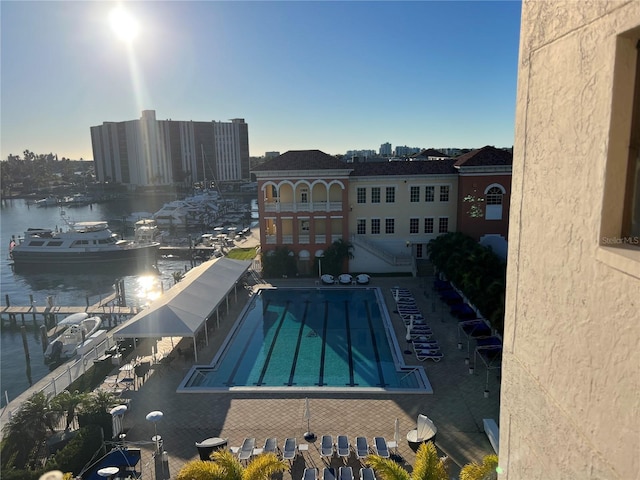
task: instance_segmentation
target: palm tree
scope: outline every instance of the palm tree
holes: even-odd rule
[[[4,434],[1,446],[2,467],[12,466],[18,469],[22,469],[35,458],[39,449],[47,437],[47,430],[55,434],[55,425],[59,418],[59,414],[51,407],[48,397],[42,392],[37,392],[21,405],[20,409],[14,413],[9,421],[4,427]]]
[[[177,476],[177,480],[270,480],[273,474],[286,471],[288,467],[287,463],[279,459],[275,454],[271,453],[262,454],[254,457],[245,468],[240,462],[229,450],[220,450],[215,452],[211,456],[212,462],[197,460],[189,462],[181,469]]]
[[[368,463],[382,480],[449,480],[445,460],[440,458],[433,442],[427,442],[420,445],[417,451],[413,471],[411,476],[404,468],[394,461],[390,459],[372,455],[368,457]]]
[[[460,472],[460,480],[493,480],[497,479],[498,465],[498,455],[488,455],[483,458],[482,464],[472,463],[465,465]]]
[[[84,402],[87,395],[76,390],[72,393],[65,389],[64,391],[53,398],[51,403],[53,408],[60,411],[63,415],[66,414],[66,423],[65,430],[69,430],[70,426],[74,419],[76,414],[76,409]]]

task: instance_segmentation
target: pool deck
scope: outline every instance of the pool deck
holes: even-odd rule
[[[449,456],[449,470],[451,478],[457,478],[461,466],[471,461],[480,461],[484,455],[494,453],[483,428],[483,418],[499,419],[499,370],[492,370],[489,375],[489,397],[484,396],[486,372],[480,361],[473,375],[465,361],[467,355],[466,340],[462,350],[458,349],[457,319],[449,314],[449,308],[432,289],[433,277],[373,277],[369,287],[381,287],[402,350],[407,347],[405,339],[406,330],[401,319],[393,312],[395,303],[390,289],[394,286],[406,287],[411,290],[440,344],[444,357],[439,363],[417,361],[413,355],[405,355],[406,364],[423,365],[435,393],[417,395],[354,393],[337,394],[321,393],[176,393],[178,386],[192,365],[192,361],[179,356],[169,365],[162,365],[137,389],[124,393],[131,399],[129,411],[123,416],[127,442],[141,443],[143,478],[155,478],[151,438],[154,434],[154,426],[144,418],[152,410],[161,410],[165,415],[157,425],[157,433],[163,437],[165,449],[168,453],[170,478],[174,478],[186,462],[199,458],[195,443],[211,437],[228,438],[228,446],[239,447],[245,437],[256,437],[256,447],[261,447],[266,437],[276,437],[281,448],[286,437],[296,437],[299,444],[308,444],[308,450],[300,453],[282,480],[300,480],[304,466],[321,468],[326,465],[319,455],[319,440],[309,443],[303,437],[308,425],[304,417],[305,396],[310,399],[310,429],[317,435],[347,435],[353,445],[357,436],[365,436],[371,446],[374,436],[383,436],[389,441],[394,440],[394,422],[397,417],[401,426],[398,452],[404,459],[409,470],[416,457],[406,441],[406,433],[415,427],[417,415],[421,413],[428,415],[438,428],[436,444],[442,455]],[[200,347],[198,364],[209,364],[249,297],[249,290],[243,290],[238,296],[238,302],[230,302],[230,310],[209,333],[209,345]],[[314,279],[283,279],[272,282],[274,286],[316,286]],[[356,475],[360,463],[353,452],[348,461]],[[335,457],[330,461],[332,466],[342,466],[342,460]]]

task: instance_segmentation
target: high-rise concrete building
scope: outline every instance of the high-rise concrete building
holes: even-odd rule
[[[133,187],[139,186],[164,185],[180,182],[213,181],[222,182],[249,180],[249,161],[248,126],[243,119],[233,119],[229,122],[207,122],[156,120],[155,110],[145,110],[139,120],[119,122],[105,122],[100,126],[91,127],[91,136],[97,180],[121,183]]]
[[[387,142],[380,145],[380,147],[379,152],[380,156],[384,156],[388,157],[392,155],[392,147],[391,143]]]
[[[512,185],[501,394],[499,458],[503,479],[637,479],[640,471],[640,236],[640,59],[640,1],[589,2],[524,0],[522,12]]]

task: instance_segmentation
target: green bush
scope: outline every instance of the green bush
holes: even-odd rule
[[[47,470],[60,470],[64,472],[71,472],[75,475],[79,474],[85,466],[92,462],[96,453],[102,448],[104,448],[103,435],[101,427],[95,424],[91,424],[81,428],[75,437],[47,463]]]

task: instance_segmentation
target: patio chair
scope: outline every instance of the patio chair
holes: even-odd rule
[[[279,451],[277,443],[277,439],[273,437],[266,439],[263,448],[263,453],[276,453]]]
[[[255,446],[255,438],[245,438],[238,452],[238,460],[246,460],[250,459],[253,453]]]
[[[390,455],[386,440],[384,437],[374,437],[374,450],[377,455],[383,458],[389,458]]]
[[[323,475],[322,480],[336,480],[336,473],[334,468],[330,467],[325,467],[323,470]]]
[[[360,437],[356,437],[356,456],[358,459],[362,459],[367,457],[369,453],[369,449],[368,444],[366,437],[358,436]]]
[[[321,439],[320,453],[321,457],[330,457],[333,455],[334,451],[333,437],[330,435],[323,435]]]
[[[297,453],[297,443],[295,437],[290,437],[285,440],[284,448],[283,453],[283,460],[287,460],[292,461],[295,457]]]
[[[336,447],[338,456],[342,458],[349,457],[350,453],[350,447],[348,437],[344,435],[339,435],[337,438],[337,445]]]
[[[316,468],[312,468],[308,467],[304,469],[303,474],[302,480],[318,480],[317,472]]]
[[[375,474],[373,469],[369,467],[365,467],[360,469],[360,480],[376,480]]]
[[[341,466],[339,469],[339,480],[353,480],[353,471],[352,467],[348,466]]]
[[[437,428],[431,420],[425,415],[419,414],[417,418],[417,425],[416,429],[409,431],[406,438],[409,443],[422,443],[431,440],[435,438],[437,432]]]

